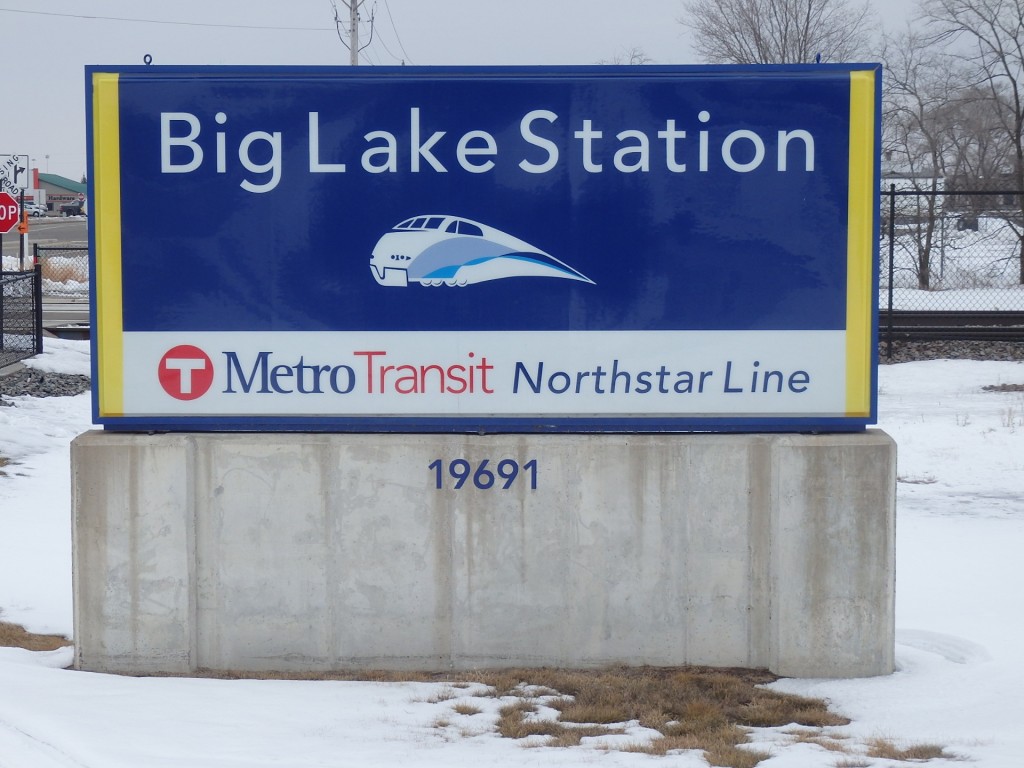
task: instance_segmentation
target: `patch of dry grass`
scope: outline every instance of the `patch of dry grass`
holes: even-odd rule
[[[434,694],[426,699],[424,700],[430,703],[439,703],[457,698],[459,695],[452,686],[446,685]]]
[[[662,734],[649,742],[628,744],[622,750],[662,756],[676,750],[701,750],[711,765],[735,768],[752,768],[770,755],[762,751],[739,746],[748,742],[749,727],[778,727],[793,723],[816,729],[849,723],[846,718],[830,711],[823,700],[781,694],[758,687],[777,678],[760,670],[729,670],[689,667],[684,668],[618,667],[604,670],[566,670],[562,669],[506,670],[494,673],[476,673],[477,678],[493,688],[495,696],[517,696],[518,701],[501,708],[498,725],[499,734],[508,738],[549,736],[548,746],[577,745],[582,737],[623,733],[622,723],[633,721]],[[535,691],[548,698],[544,703],[560,713],[557,721],[529,717],[537,711]]]
[[[755,727],[771,727],[791,723],[819,728],[849,724],[849,720],[828,710],[826,702],[821,700],[792,695],[783,696],[767,690],[758,689],[750,701],[739,708],[743,724]]]
[[[460,702],[453,706],[453,711],[460,715],[471,716],[481,714],[483,710],[475,705]]]
[[[807,743],[816,745],[833,752],[845,753],[849,752],[847,746],[844,742],[845,737],[823,732],[818,730],[796,729],[784,732],[793,739],[793,743]]]
[[[497,729],[500,735],[506,738],[520,739],[535,736],[559,736],[566,727],[562,724],[552,720],[542,719],[530,719],[526,716],[536,712],[536,704],[526,700],[522,700],[501,707],[497,724]]]
[[[579,746],[583,738],[622,734],[624,730],[602,726],[574,726],[572,727],[564,727],[560,734],[551,737],[546,746],[567,748]]]
[[[759,750],[745,749],[735,745],[726,745],[719,748],[706,749],[704,753],[706,759],[711,766],[718,766],[724,768],[755,768],[761,761],[769,758],[771,754]]]
[[[543,746],[571,747],[579,745],[583,738],[625,733],[622,728],[613,728],[601,725],[592,725],[580,726],[543,718],[530,718],[529,715],[537,713],[537,705],[533,701],[521,699],[500,708],[497,728],[500,735],[507,738],[520,739],[531,737],[549,737]]]
[[[691,750],[720,753],[727,748],[746,741],[748,736],[745,730],[733,724],[724,723],[718,726],[710,726],[703,728],[672,729],[647,743],[635,743],[630,745],[627,751],[662,756],[674,751]]]
[[[508,695],[518,695],[523,692],[518,688],[525,683],[520,670],[495,670],[482,674],[476,671],[472,675],[490,688],[489,695],[498,698]]]
[[[30,633],[19,625],[6,622],[0,620],[0,647],[15,647],[22,648],[32,651],[51,651],[74,644],[63,636],[55,635],[45,635]]]
[[[868,757],[905,761],[916,761],[921,762],[933,759],[959,759],[956,755],[947,752],[944,746],[928,743],[912,744],[905,747],[898,746],[892,739],[884,738],[873,738],[868,743]]]

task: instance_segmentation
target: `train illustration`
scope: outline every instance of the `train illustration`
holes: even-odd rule
[[[493,280],[516,277],[536,277],[559,278],[594,284],[588,277],[542,250],[512,235],[482,223],[454,215],[419,215],[404,220],[380,237],[372,252],[370,268],[374,278],[382,286],[405,287],[412,283],[429,286],[451,286],[460,287]]]

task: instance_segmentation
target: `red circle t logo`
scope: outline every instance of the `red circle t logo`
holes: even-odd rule
[[[180,400],[194,400],[205,394],[212,387],[214,372],[212,361],[204,351],[192,345],[179,345],[166,352],[161,359],[158,369],[159,381],[164,390],[173,397]]]

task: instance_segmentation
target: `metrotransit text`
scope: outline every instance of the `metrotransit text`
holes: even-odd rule
[[[804,369],[775,367],[758,360],[726,359],[712,367],[687,368],[666,363],[655,366],[632,367],[615,358],[586,369],[571,370],[542,361],[516,361],[505,367],[497,365],[485,354],[469,350],[462,358],[429,363],[405,361],[382,349],[352,351],[345,362],[310,362],[304,355],[289,361],[267,350],[247,357],[233,351],[223,351],[222,393],[228,395],[242,394],[392,396],[505,396],[558,395],[639,396],[720,394],[729,395],[802,395],[812,388],[812,374]]]

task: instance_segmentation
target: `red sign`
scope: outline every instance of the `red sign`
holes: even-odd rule
[[[19,206],[17,201],[13,196],[6,192],[0,192],[0,234],[7,233],[19,223]]]

